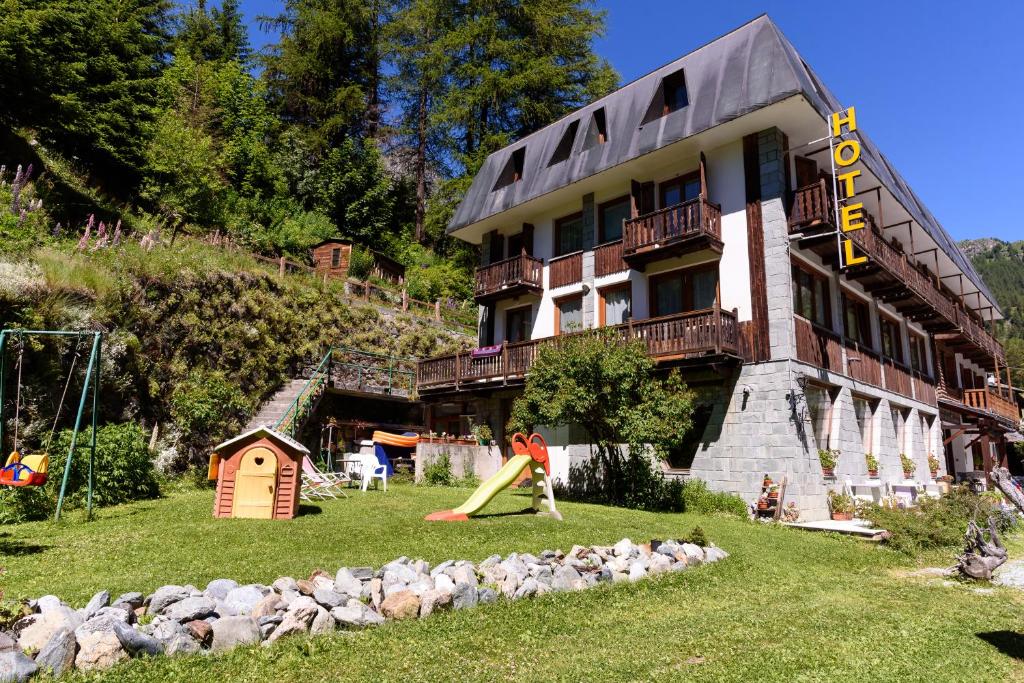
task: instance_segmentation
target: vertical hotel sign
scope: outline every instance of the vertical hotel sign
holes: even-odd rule
[[[836,235],[839,249],[839,268],[843,268],[864,263],[868,260],[866,256],[855,256],[854,245],[847,233],[866,228],[863,203],[850,201],[856,196],[856,182],[862,171],[848,168],[860,160],[861,148],[860,142],[851,135],[857,131],[855,107],[850,107],[844,111],[833,113],[830,122],[829,141],[831,153],[835,223],[838,228]],[[842,187],[842,198],[839,194]]]

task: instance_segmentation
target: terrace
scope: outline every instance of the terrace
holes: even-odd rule
[[[738,359],[740,355],[740,334],[736,312],[713,308],[635,321],[607,328],[615,331],[624,339],[640,339],[646,344],[648,354],[658,362],[678,361],[713,356],[730,356]],[[445,389],[461,389],[498,384],[521,383],[526,376],[542,344],[557,343],[558,337],[539,339],[502,345],[500,352],[484,356],[475,356],[471,351],[421,360],[417,366],[417,387],[420,392]]]
[[[484,303],[506,297],[512,297],[527,294],[539,294],[543,289],[543,260],[525,254],[521,254],[477,269],[476,273],[474,297],[477,303]]]
[[[621,259],[632,267],[640,269],[650,261],[667,258],[706,249],[722,253],[721,208],[702,196],[624,221]]]

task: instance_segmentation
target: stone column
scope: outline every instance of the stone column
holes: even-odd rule
[[[585,293],[582,300],[582,324],[584,329],[594,327],[596,323],[593,289],[595,277],[594,262],[594,249],[596,238],[595,213],[595,200],[593,192],[583,196],[582,205],[582,281]]]

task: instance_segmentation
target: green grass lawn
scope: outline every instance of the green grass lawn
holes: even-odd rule
[[[629,535],[635,541],[686,535],[697,523],[732,557],[718,564],[646,581],[438,615],[416,622],[394,623],[369,631],[286,641],[269,648],[252,647],[217,656],[136,660],[88,680],[302,681],[365,680],[437,681],[442,680],[749,680],[762,676],[778,681],[1006,680],[1024,678],[1023,594],[1005,589],[978,594],[969,586],[907,575],[917,565],[880,547],[855,540],[692,514],[659,514],[560,502],[565,522],[514,513],[529,504],[526,495],[501,494],[487,510],[490,516],[459,524],[424,523],[425,513],[458,504],[469,491],[396,486],[386,494],[371,492],[306,508],[302,517],[287,523],[212,519],[212,491],[177,492],[165,499],[102,510],[95,522],[35,523],[9,527],[0,532],[0,564],[7,567],[1,583],[8,598],[53,592],[79,606],[97,589],[150,591],[164,583],[204,584],[217,576],[266,583],[281,575],[305,576],[318,567],[332,572],[340,565],[379,565],[401,554],[437,561],[449,558],[481,559],[490,554],[612,542]],[[927,557],[931,564],[949,563],[952,557]],[[1019,556],[1024,549],[1015,541],[1010,554]]]

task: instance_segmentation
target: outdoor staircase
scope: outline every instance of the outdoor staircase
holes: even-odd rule
[[[309,380],[304,378],[290,380],[260,408],[258,412],[250,421],[246,429],[250,430],[262,425],[273,427],[283,420],[289,409],[306,386]]]

